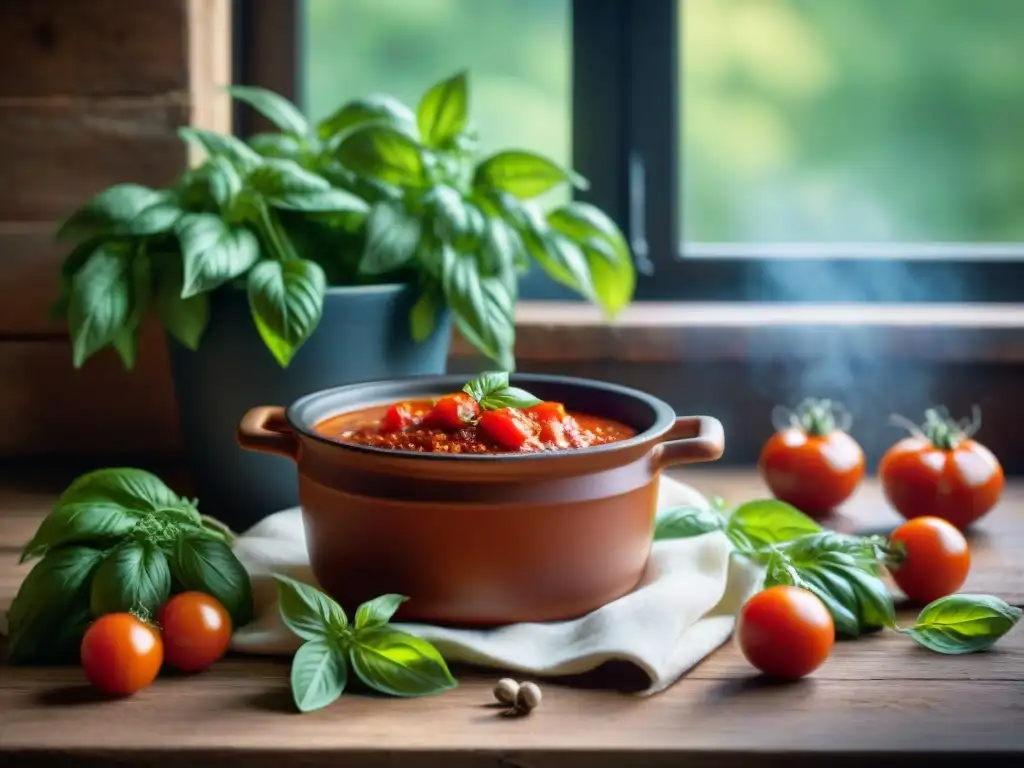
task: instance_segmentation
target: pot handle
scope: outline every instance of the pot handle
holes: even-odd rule
[[[246,450],[280,455],[296,461],[298,454],[298,439],[286,419],[284,408],[276,406],[257,406],[249,410],[242,418],[237,428],[237,443]]]
[[[679,417],[666,435],[666,441],[656,446],[653,453],[654,469],[659,470],[672,465],[715,461],[722,456],[724,449],[724,433],[722,425],[718,419],[706,416]]]

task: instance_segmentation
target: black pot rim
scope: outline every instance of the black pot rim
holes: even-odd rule
[[[368,454],[428,461],[469,462],[521,462],[563,460],[584,455],[603,454],[629,450],[658,439],[671,429],[676,420],[676,413],[668,403],[643,391],[599,380],[548,374],[510,374],[510,384],[527,388],[532,383],[547,383],[598,391],[639,402],[651,409],[655,417],[653,425],[630,438],[592,447],[552,452],[478,454],[449,454],[399,450],[344,443],[319,435],[314,429],[315,424],[327,418],[380,402],[388,402],[412,396],[458,391],[467,380],[467,376],[450,375],[433,375],[360,382],[312,392],[298,399],[286,408],[286,419],[293,430],[306,438],[340,449]],[[331,409],[328,404],[343,400],[344,408]],[[315,418],[309,418],[312,411],[321,414]],[[360,401],[356,398],[362,393],[368,395]]]

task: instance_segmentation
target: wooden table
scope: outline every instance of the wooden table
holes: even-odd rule
[[[0,668],[0,765],[41,764],[60,758],[79,767],[111,761],[127,765],[161,764],[275,766],[281,765],[590,768],[613,765],[664,766],[819,766],[906,765],[909,756],[927,757],[928,765],[977,754],[985,765],[1024,765],[1024,629],[1018,627],[988,653],[965,656],[939,656],[892,632],[837,644],[831,658],[809,679],[790,685],[766,685],[728,642],[666,692],[646,699],[593,686],[603,679],[569,685],[544,682],[543,706],[528,718],[506,719],[490,703],[496,672],[457,670],[461,687],[443,696],[410,700],[349,696],[327,709],[304,715],[295,714],[287,687],[288,659],[229,658],[196,677],[164,677],[131,699],[111,701],[96,697],[77,668]],[[1004,502],[973,535],[974,565],[965,591],[991,592],[1018,606],[1024,602],[1024,482],[1010,485]],[[27,568],[16,565],[16,552],[62,487],[23,488],[9,479],[0,489],[0,605],[9,602]],[[751,472],[700,470],[683,475],[705,493],[720,493],[734,503],[766,493]],[[850,531],[894,524],[874,482],[868,482],[835,525]],[[915,611],[900,611],[905,622]]]

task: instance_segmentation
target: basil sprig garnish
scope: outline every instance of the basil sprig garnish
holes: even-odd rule
[[[398,697],[418,697],[440,693],[458,686],[443,658],[433,645],[418,637],[392,628],[388,622],[407,597],[388,593],[363,604],[357,610],[354,623],[350,624],[344,611],[333,599],[312,586],[275,573],[280,614],[290,630],[305,641],[292,659],[291,684],[294,701],[300,711],[307,712],[323,708],[338,699],[349,684],[351,671],[360,682],[376,691]]]
[[[479,403],[480,407],[485,410],[496,410],[504,408],[527,408],[543,402],[525,390],[509,385],[509,376],[507,372],[485,372],[465,384],[462,391],[470,396]]]
[[[18,664],[64,661],[74,658],[86,627],[93,618],[111,612],[132,612],[144,618],[154,617],[173,591],[195,590],[206,592],[221,601],[238,628],[252,619],[252,597],[249,576],[230,548],[231,532],[216,519],[199,514],[196,501],[180,497],[156,476],[139,468],[104,468],[80,476],[65,490],[21,553],[21,562],[39,559],[23,582],[8,612],[10,662]]]
[[[1022,615],[1022,610],[994,596],[974,594],[953,594],[932,602],[921,611],[914,626],[900,630],[928,649],[945,654],[964,654],[987,650],[1000,638],[1016,625]]]
[[[727,537],[736,553],[764,567],[764,587],[787,585],[805,588],[820,598],[832,616],[837,634],[853,637],[882,628],[891,628],[909,636],[924,647],[942,654],[962,654],[988,649],[1020,620],[1022,611],[991,595],[953,594],[925,606],[913,627],[898,628],[892,595],[880,577],[886,567],[897,562],[906,554],[884,536],[855,536],[828,531],[791,505],[772,499],[747,502],[728,514],[719,502],[708,508],[678,507],[660,511],[655,523],[654,540],[694,537],[720,531]]]

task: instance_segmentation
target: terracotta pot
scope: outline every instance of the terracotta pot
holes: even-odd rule
[[[512,375],[512,382],[541,398],[563,402],[569,410],[615,419],[639,430],[634,438],[586,449],[538,454],[454,455],[406,452],[342,444],[318,435],[313,427],[331,416],[401,400],[435,396],[460,389],[465,377],[450,376],[363,383],[312,393],[284,408],[271,406],[253,408],[243,418],[236,433],[242,448],[285,456],[297,463],[300,501],[313,573],[322,587],[350,612],[361,602],[387,592],[410,596],[395,620],[466,625],[495,625],[526,621],[548,621],[575,618],[632,591],[641,581],[650,552],[660,470],[668,466],[717,460],[723,452],[724,435],[720,421],[703,415],[677,418],[669,404],[642,392],[598,381],[541,375]]]

